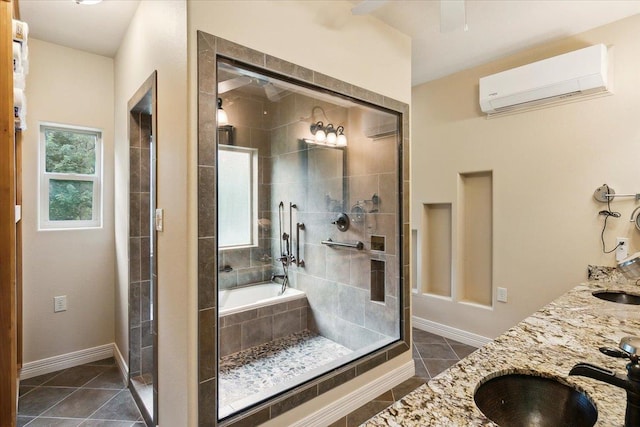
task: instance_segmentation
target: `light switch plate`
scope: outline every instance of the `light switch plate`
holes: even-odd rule
[[[159,208],[155,210],[155,229],[160,232],[163,231],[163,209]]]
[[[58,296],[54,297],[54,312],[59,312],[66,311],[67,309],[67,296],[65,295],[63,296]]]

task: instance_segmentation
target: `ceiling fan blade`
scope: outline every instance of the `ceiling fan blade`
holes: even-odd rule
[[[251,82],[251,78],[244,76],[238,76],[240,77],[233,78],[228,80],[222,81],[218,83],[218,94],[222,94],[235,89],[246,85]]]
[[[269,101],[274,102],[281,101],[279,100],[283,97],[281,95],[281,91],[276,88],[272,83],[265,83],[264,88],[265,94],[269,100]]]
[[[451,32],[462,29],[467,32],[466,13],[466,9],[465,0],[440,0],[440,32],[442,33]]]
[[[350,10],[353,15],[366,15],[376,10],[384,5],[389,0],[363,0]]]

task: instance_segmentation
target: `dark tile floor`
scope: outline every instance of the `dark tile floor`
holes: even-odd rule
[[[17,425],[33,427],[55,426],[60,427],[142,427],[146,426],[138,409],[128,389],[126,389],[119,370],[113,358],[103,360],[23,380],[20,383]]]
[[[416,367],[416,375],[357,409],[328,427],[347,427],[358,426],[376,414],[389,406],[451,366],[477,349],[468,345],[427,332],[413,328],[413,357]]]
[[[110,358],[21,381],[18,411],[18,426],[39,427],[47,426],[68,427],[144,427],[145,423],[130,393],[126,388],[114,359]],[[415,389],[472,352],[476,348],[439,336],[413,328],[413,356],[416,367],[416,375],[374,399],[331,425],[330,427],[346,427],[357,426]]]

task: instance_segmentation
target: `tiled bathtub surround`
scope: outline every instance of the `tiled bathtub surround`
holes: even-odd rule
[[[257,346],[307,329],[307,317],[308,303],[306,298],[272,305],[265,307],[219,317],[219,351],[221,357]]]
[[[216,167],[216,63],[218,54],[351,96],[402,113],[402,140],[394,143],[400,164],[401,180],[392,186],[391,197],[381,197],[384,203],[399,205],[407,211],[409,196],[409,168],[408,109],[407,105],[315,72],[210,35],[200,32],[198,36],[198,193],[198,216],[199,396],[198,425],[213,426],[218,424],[216,410],[216,345],[217,340],[216,295],[221,284],[216,283],[217,272],[220,267],[216,249],[216,212],[215,207]],[[397,257],[398,268],[386,269],[399,287],[387,294],[389,303],[394,304],[402,314],[400,321],[400,340],[352,363],[323,375],[252,409],[248,416],[241,416],[225,421],[224,425],[258,425],[360,375],[408,350],[410,309],[409,302],[409,287],[408,216],[401,216],[399,212],[381,212],[377,215],[369,215],[369,222],[362,226],[379,234],[384,227],[400,229],[400,236],[387,236],[388,252],[372,254],[343,252],[318,245],[319,241],[330,236],[318,227],[318,235],[314,237],[312,233],[304,233],[304,260],[315,259],[314,250],[324,249],[324,260],[308,264],[310,269],[322,269],[329,265],[333,267],[328,274],[340,274],[346,281],[347,271],[356,278],[361,272],[369,279],[368,269],[362,271],[357,268],[360,262],[369,266],[371,257],[387,261],[390,255]],[[326,304],[322,299],[314,300],[322,286],[326,284],[332,295],[339,290],[357,293],[363,291],[348,282],[342,288],[335,286],[335,279],[324,275],[307,274],[310,281],[308,296],[311,309],[318,308],[318,302]],[[275,204],[281,200],[298,204],[301,212],[306,212],[305,225],[326,224],[325,213],[314,214],[306,205],[307,200],[299,198],[300,193],[281,193],[272,189],[269,211],[273,214]],[[373,193],[368,189],[361,193],[355,191],[350,195],[356,199],[346,201],[344,209],[350,211],[351,204],[363,199],[370,199]],[[363,171],[361,175],[374,175],[376,184],[374,192],[381,191],[387,181],[376,172]],[[326,261],[335,256],[348,260],[348,267],[332,261]],[[373,317],[369,311],[369,320],[385,318],[385,314]],[[293,285],[298,286],[296,274],[291,274]],[[368,244],[366,232],[359,238]],[[391,243],[404,236],[401,245]],[[366,321],[367,313],[365,304],[362,316]],[[357,183],[359,174],[354,174],[352,182]],[[276,225],[271,214],[271,230]],[[376,326],[382,332],[385,323]],[[280,172],[271,172],[272,179]],[[286,138],[288,144],[296,139]],[[271,147],[275,146],[272,134]],[[299,190],[290,186],[291,192]]]
[[[254,402],[284,389],[288,382],[299,376],[313,371],[326,364],[352,352],[350,350],[332,341],[306,330],[221,358],[219,372],[219,403],[221,416],[228,415],[236,410],[246,407],[248,402]]]

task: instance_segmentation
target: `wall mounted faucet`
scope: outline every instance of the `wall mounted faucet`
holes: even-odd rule
[[[623,338],[619,345],[619,349],[614,348],[602,347],[599,349],[603,354],[613,357],[629,359],[630,361],[626,366],[627,373],[626,377],[613,371],[606,369],[587,363],[579,363],[574,366],[569,373],[569,375],[577,375],[591,378],[625,389],[627,396],[627,402],[624,427],[640,426],[640,372],[639,357],[637,353],[640,348],[640,338],[629,336]]]

